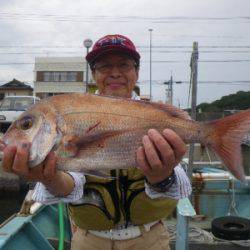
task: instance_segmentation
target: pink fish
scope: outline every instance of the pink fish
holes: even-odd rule
[[[42,162],[50,151],[54,151],[58,157],[58,168],[63,170],[80,171],[86,172],[91,170],[124,169],[136,166],[135,150],[142,144],[142,138],[150,128],[154,128],[161,132],[166,128],[172,129],[187,143],[198,142],[208,147],[216,153],[235,177],[241,180],[245,178],[244,171],[242,166],[241,143],[245,135],[250,129],[250,109],[238,113],[218,120],[204,123],[190,120],[186,112],[170,105],[125,99],[87,94],[67,94],[55,96],[42,100],[20,116],[10,127],[2,139],[4,144],[17,144],[23,140],[28,140],[31,144],[29,163],[31,168]]]

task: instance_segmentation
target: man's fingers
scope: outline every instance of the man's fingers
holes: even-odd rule
[[[186,146],[183,140],[173,131],[169,129],[165,129],[163,132],[163,135],[170,144],[173,149],[173,150],[175,154],[176,162],[179,162],[182,158],[186,152]]]
[[[139,167],[144,173],[145,175],[149,175],[151,171],[151,169],[147,161],[145,153],[143,147],[139,147],[136,152],[136,157],[137,163]]]
[[[0,151],[2,151],[6,148],[6,144],[0,139]]]
[[[145,152],[146,158],[149,164],[152,169],[158,169],[158,170],[163,167],[162,163],[158,155],[158,153],[154,145],[151,141],[147,135],[145,135],[142,140],[143,141],[143,145]]]
[[[164,137],[156,130],[154,129],[150,129],[148,132],[149,137],[154,144],[157,149],[160,153],[160,156],[162,161],[165,166],[170,166],[174,165],[175,161],[176,161],[175,157],[175,153],[174,153],[172,148],[168,143]]]
[[[12,172],[12,167],[15,157],[17,148],[15,147],[17,146],[7,146],[3,151],[2,168],[3,166],[4,171],[8,172]]]
[[[52,152],[50,152],[46,158],[43,172],[45,180],[49,180],[54,177],[54,176],[56,172],[56,158],[54,153]]]
[[[29,171],[28,164],[29,152],[30,144],[27,142],[22,142],[21,144],[17,146],[16,156],[15,157],[12,169],[13,169],[13,172],[24,177],[28,177]]]

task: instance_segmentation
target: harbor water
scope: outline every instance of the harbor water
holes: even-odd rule
[[[20,208],[26,192],[25,191],[21,192],[12,191],[8,192],[7,191],[5,192],[1,192],[0,195],[0,224],[12,215],[18,212]]]

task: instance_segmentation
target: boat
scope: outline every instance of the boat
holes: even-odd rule
[[[215,218],[221,218],[227,216],[231,218],[232,216],[250,221],[250,175],[246,179],[248,185],[244,184],[237,180],[228,172],[221,168],[215,166],[215,163],[212,167],[208,165],[204,166],[196,167],[193,173],[193,193],[192,197],[180,200],[177,207],[177,215],[170,218],[166,218],[165,222],[167,227],[170,232],[172,249],[184,250],[185,249],[198,249],[202,250],[212,249],[214,250],[223,247],[230,250],[239,249],[239,247],[250,247],[250,240],[233,240],[235,239],[228,240],[216,237],[211,232],[211,224]],[[67,212],[66,206],[62,204],[54,205],[43,205],[36,202],[29,206],[30,199],[26,199],[26,204],[23,205],[20,212],[14,215],[4,222],[0,227],[0,250],[17,249],[21,250],[46,249],[70,249],[71,230],[69,218]],[[249,229],[249,239],[250,239],[250,227]],[[238,227],[234,223],[233,227]]]
[[[55,249],[66,250],[70,249],[70,242],[71,234],[70,225],[67,212],[64,204],[52,205],[43,205],[36,202],[29,207],[29,211],[21,211],[18,213],[13,215],[8,219],[0,225],[0,250],[14,250],[16,249],[21,250],[50,250]],[[24,206],[22,206],[24,210]]]

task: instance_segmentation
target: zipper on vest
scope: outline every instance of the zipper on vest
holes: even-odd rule
[[[146,190],[144,189],[146,188],[143,188],[133,191],[127,200],[126,204],[126,208],[125,208],[126,210],[126,214],[128,222],[129,221],[131,221],[130,212],[130,206],[134,198],[140,193]]]
[[[127,180],[127,176],[123,176],[122,171],[121,169],[119,172],[119,189],[121,193],[121,210],[123,214],[124,220],[125,218],[125,224],[127,228],[128,224],[129,221],[127,217],[127,213],[126,209],[127,205],[126,202],[127,204],[127,191],[128,187]]]
[[[111,181],[111,183],[112,187],[111,187],[110,191],[112,195],[111,195],[115,209],[115,216],[114,223],[117,224],[120,220],[121,216],[120,212],[119,197],[118,193],[117,192],[118,187],[119,189],[117,182],[118,177],[117,179],[117,177],[116,170],[111,170],[111,176],[115,178]]]

